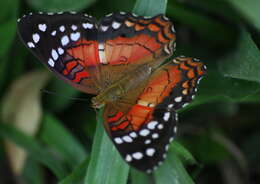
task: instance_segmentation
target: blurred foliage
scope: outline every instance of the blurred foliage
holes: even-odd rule
[[[260,140],[260,119],[259,115],[260,103],[260,55],[259,51],[260,41],[260,0],[167,0],[128,0],[123,2],[119,0],[37,0],[24,0],[2,1],[0,8],[0,35],[1,39],[0,50],[0,96],[1,100],[0,141],[0,171],[1,184],[16,183],[41,184],[46,183],[75,184],[85,183],[92,184],[106,183],[127,184],[190,184],[194,183],[207,184],[260,183],[260,148],[258,144]],[[101,114],[97,117],[90,104],[90,95],[80,93],[55,77],[50,72],[39,76],[44,68],[37,59],[24,48],[16,34],[16,18],[33,11],[82,11],[99,18],[110,12],[123,11],[132,11],[141,15],[154,15],[160,13],[164,13],[174,22],[177,33],[177,49],[174,56],[185,55],[199,58],[207,65],[208,74],[202,81],[196,98],[193,103],[180,111],[180,118],[179,134],[177,140],[171,145],[168,158],[160,168],[152,175],[148,175],[130,168],[121,158],[104,132],[102,125]],[[18,159],[17,149],[24,151],[23,159]],[[14,165],[19,161],[20,170],[14,170]],[[47,94],[44,90],[50,91],[55,94]]]

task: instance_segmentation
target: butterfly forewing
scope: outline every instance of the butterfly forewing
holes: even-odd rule
[[[30,49],[37,58],[45,64],[60,77],[75,87],[87,93],[91,93],[96,94],[97,92],[99,70],[98,65],[97,46],[98,48],[97,39],[97,24],[95,18],[84,14],[64,13],[61,14],[57,13],[55,14],[30,14],[21,18],[18,24],[18,32],[25,45]]]

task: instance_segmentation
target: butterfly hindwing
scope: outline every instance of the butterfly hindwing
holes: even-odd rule
[[[85,92],[96,94],[97,90],[95,83],[96,75],[98,75],[98,71],[97,67],[98,63],[97,48],[98,46],[97,41],[97,26],[96,19],[88,15],[84,14],[75,13],[54,13],[42,14],[40,13],[30,14],[21,18],[18,23],[18,32],[25,45],[29,48],[36,57],[61,78],[73,86]]]
[[[158,166],[164,159],[170,143],[176,135],[177,127],[177,115],[176,110],[193,99],[192,97],[195,93],[198,81],[205,73],[205,69],[203,64],[191,58],[180,57],[174,59],[173,62],[165,64],[156,70],[145,83],[145,84],[135,90],[131,91],[116,104],[107,104],[104,112],[105,126],[108,133],[124,159],[132,166],[140,170],[150,172]],[[189,85],[184,84],[189,80]],[[184,89],[189,91],[183,93]],[[182,100],[178,100],[180,95]],[[190,74],[194,71],[194,75]],[[123,107],[129,107],[126,109]]]

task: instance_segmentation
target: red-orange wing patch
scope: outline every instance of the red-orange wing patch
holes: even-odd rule
[[[179,57],[174,59],[172,63],[167,63],[154,72],[151,77],[147,82],[143,89],[134,89],[141,92],[137,95],[131,95],[131,90],[129,93],[122,101],[117,104],[108,104],[105,109],[104,116],[107,131],[124,159],[131,165],[138,169],[149,172],[156,168],[165,158],[169,143],[172,141],[176,134],[177,128],[177,115],[176,110],[184,106],[192,100],[197,90],[197,84],[201,78],[205,73],[205,65],[195,59],[184,57]],[[132,98],[132,99],[129,103],[135,102],[132,106],[124,102]],[[123,100],[127,109],[122,107]]]
[[[148,17],[137,16],[133,14],[120,12],[122,13],[114,13],[107,16],[102,19],[99,26],[99,30],[98,39],[101,45],[101,50],[100,54],[102,55],[100,62],[104,64],[115,65],[123,65],[134,64],[138,65],[157,60],[163,57],[164,59],[172,54],[174,49],[174,44],[176,39],[175,35],[175,31],[172,23],[163,15],[158,15],[154,17]]]

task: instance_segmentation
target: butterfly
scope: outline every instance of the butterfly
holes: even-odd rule
[[[18,33],[25,46],[42,62],[61,79],[83,92],[95,95],[92,99],[93,107],[98,108],[104,107],[103,116],[105,130],[124,160],[136,169],[150,173],[156,169],[164,161],[170,143],[174,140],[177,130],[177,110],[189,104],[197,91],[197,86],[202,77],[206,72],[206,66],[197,59],[182,56],[166,61],[174,53],[176,42],[176,36],[173,24],[167,17],[161,14],[151,17],[138,16],[132,13],[121,12],[108,14],[99,21],[87,14],[71,12],[45,13],[40,12],[24,16],[18,20]]]

